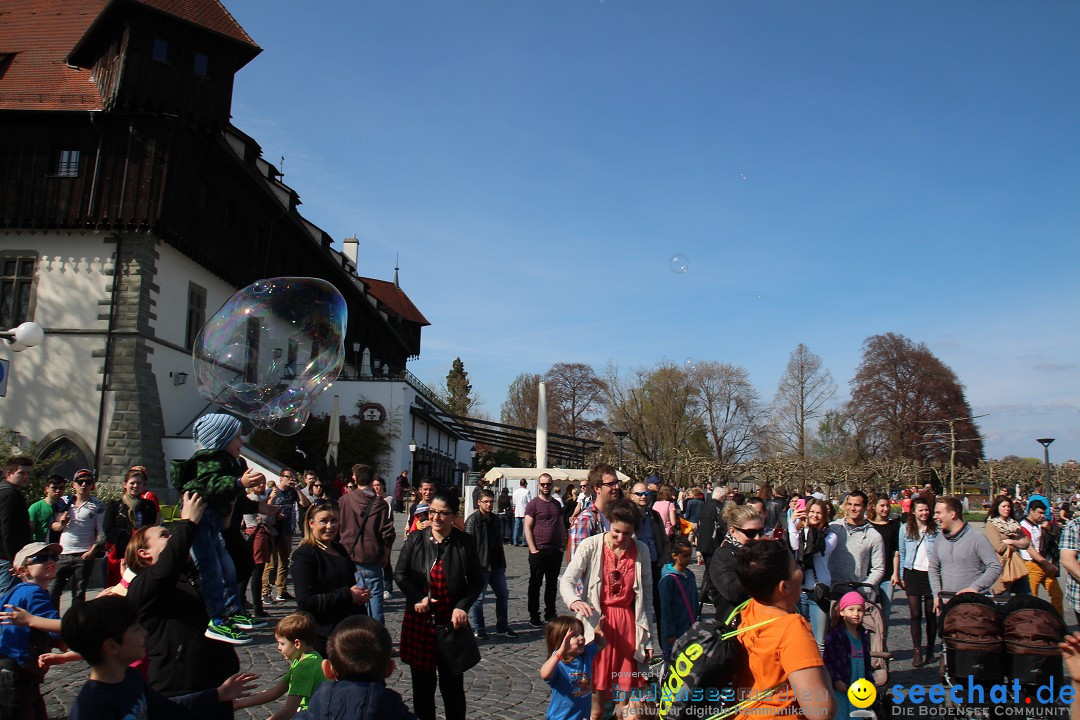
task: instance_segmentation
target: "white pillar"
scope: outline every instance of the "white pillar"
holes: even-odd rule
[[[546,389],[545,383],[541,382],[538,388],[538,406],[536,440],[536,460],[537,468],[542,470],[547,468],[547,428]]]

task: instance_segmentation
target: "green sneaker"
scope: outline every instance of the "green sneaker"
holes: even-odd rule
[[[264,628],[268,625],[266,621],[242,613],[229,616],[227,620],[228,624],[239,630],[254,630],[260,628]]]
[[[204,634],[207,638],[235,645],[245,645],[252,643],[252,638],[244,633],[238,630],[226,621],[221,623],[211,619]]]

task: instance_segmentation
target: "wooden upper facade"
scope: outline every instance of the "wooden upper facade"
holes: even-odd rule
[[[261,50],[216,0],[10,0],[0,10],[0,231],[73,231],[150,235],[164,241],[237,288],[269,276],[311,276],[329,280],[344,294],[350,308],[347,345],[358,342],[393,370],[404,369],[407,359],[420,353],[420,328],[428,323],[409,301],[389,304],[371,291],[373,282],[356,277],[351,261],[331,248],[331,237],[298,214],[299,196],[282,182],[278,170],[262,159],[259,144],[229,123],[233,76]]]

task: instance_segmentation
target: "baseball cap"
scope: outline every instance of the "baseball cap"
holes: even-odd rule
[[[60,544],[56,543],[33,542],[26,545],[16,553],[13,563],[13,567],[17,569],[24,566],[27,560],[31,557],[47,551],[57,555],[61,554],[62,548]]]

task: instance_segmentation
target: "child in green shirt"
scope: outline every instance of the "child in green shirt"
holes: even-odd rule
[[[265,704],[287,695],[285,705],[271,716],[269,720],[289,720],[299,711],[307,710],[310,698],[318,686],[327,679],[322,670],[323,659],[313,648],[316,632],[315,620],[308,612],[297,612],[282,618],[275,627],[274,631],[278,649],[290,664],[289,670],[270,688],[246,698],[235,700],[233,704],[234,710]]]

